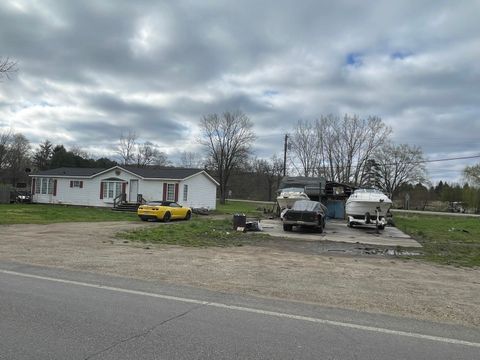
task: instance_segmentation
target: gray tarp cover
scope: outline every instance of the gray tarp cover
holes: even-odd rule
[[[300,200],[295,202],[292,208],[292,210],[301,211],[320,211],[318,210],[325,212],[325,207],[321,204],[319,202],[307,200]]]

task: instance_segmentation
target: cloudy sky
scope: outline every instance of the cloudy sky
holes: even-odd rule
[[[284,133],[290,131],[298,119],[314,119],[323,114],[379,115],[392,129],[395,142],[421,145],[428,159],[480,155],[480,1],[370,1],[342,0],[330,1],[219,1],[147,1],[93,0],[89,1],[3,0],[0,4],[0,55],[18,61],[18,71],[12,79],[0,83],[0,128],[22,132],[35,144],[46,139],[69,146],[78,146],[93,154],[111,155],[121,133],[134,129],[141,140],[155,142],[175,160],[175,149],[199,151],[195,141],[198,131],[197,124],[202,114],[240,109],[253,120],[258,136],[255,151],[258,156],[267,157],[282,151]],[[460,179],[460,169],[476,160],[433,163],[428,168],[433,179]]]

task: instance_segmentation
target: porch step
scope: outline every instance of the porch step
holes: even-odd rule
[[[140,206],[140,203],[124,203],[117,205],[117,207],[111,209],[114,211],[134,212],[136,212],[137,211],[139,206]]]

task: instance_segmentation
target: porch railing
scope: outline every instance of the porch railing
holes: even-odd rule
[[[126,193],[121,193],[115,197],[114,200],[113,207],[115,208],[119,205],[126,202]]]
[[[140,204],[145,204],[146,202],[146,200],[144,199],[142,194],[138,194],[137,197],[137,203]]]

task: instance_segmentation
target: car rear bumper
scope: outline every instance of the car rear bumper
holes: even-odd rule
[[[158,219],[158,217],[156,215],[150,214],[139,213],[138,216],[142,219]]]
[[[283,224],[287,225],[300,226],[320,227],[322,226],[317,222],[299,221],[301,220],[295,221],[291,221],[284,219]]]

